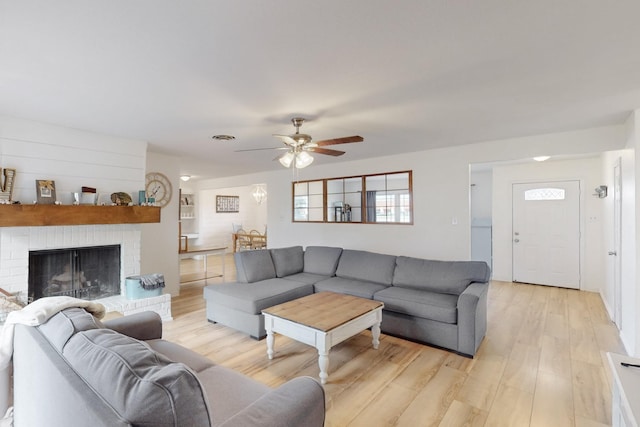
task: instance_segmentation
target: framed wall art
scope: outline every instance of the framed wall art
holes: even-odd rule
[[[55,204],[56,198],[55,181],[51,180],[36,180],[36,188],[37,204]]]
[[[216,195],[216,213],[235,213],[239,212],[239,196],[230,196]]]

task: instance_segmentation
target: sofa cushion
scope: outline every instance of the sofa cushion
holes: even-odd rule
[[[210,359],[180,345],[163,339],[153,339],[145,341],[145,342],[151,349],[161,354],[174,362],[178,362],[185,365],[195,372],[198,373],[215,365]]]
[[[385,304],[384,310],[437,321],[452,324],[457,324],[457,303],[458,297],[453,295],[409,288],[393,287],[389,287],[378,292],[374,295],[374,299]]]
[[[68,308],[55,314],[46,322],[38,327],[43,334],[60,353],[64,346],[71,337],[78,332],[93,329],[102,328],[104,327],[101,322],[83,308]]]
[[[277,277],[283,277],[302,272],[304,265],[304,254],[302,246],[293,246],[295,247],[271,249],[270,252]]]
[[[359,280],[347,279],[340,277],[333,277],[314,284],[315,292],[328,291],[339,293],[346,294],[363,298],[372,299],[375,293],[386,288],[386,286],[376,283]]]
[[[107,329],[93,329],[75,334],[68,342],[63,351],[63,355],[86,382],[124,419],[133,425],[148,426],[209,426],[210,422],[206,396],[194,372],[181,363],[175,363],[149,348],[145,343]]]
[[[438,261],[399,256],[396,261],[396,266],[393,281],[393,286],[407,287],[428,290],[455,295],[460,295],[471,282],[488,282],[490,273],[489,268],[485,262],[479,261]]]
[[[320,281],[330,278],[330,276],[321,275],[312,273],[302,272],[300,273],[294,274],[283,278],[285,279],[308,284],[314,284]]]
[[[307,246],[304,253],[304,272],[307,273],[316,274],[324,276],[334,276],[337,268],[340,257],[342,252],[342,248],[321,246]]]
[[[394,256],[363,251],[345,249],[342,252],[336,272],[336,276],[352,279],[367,281],[382,284],[387,286],[391,285],[396,264],[396,257]]]
[[[269,387],[233,370],[220,366],[216,366],[207,369],[198,375],[209,399],[213,425],[219,425],[250,405],[263,396],[271,391]],[[261,425],[257,419],[252,425]]]
[[[204,291],[205,298],[209,300],[215,301],[216,304],[251,314],[261,314],[262,310],[269,307],[294,299],[309,295],[313,293],[313,285],[280,278],[263,280],[262,282],[257,284],[243,283],[231,283],[207,286]]]
[[[237,273],[237,281],[244,283],[251,283],[267,279],[275,278],[276,276],[275,268],[269,251],[263,250],[253,250],[249,251],[244,251],[235,253],[234,256]]]

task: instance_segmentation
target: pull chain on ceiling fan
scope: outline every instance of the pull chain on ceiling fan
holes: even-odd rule
[[[285,147],[281,147],[261,149],[257,149],[235,150],[238,152],[264,150],[287,150],[287,152],[274,158],[274,160],[279,160],[284,167],[304,168],[312,163],[314,159],[309,153],[310,152],[327,155],[338,156],[345,154],[345,151],[323,148],[320,147],[331,145],[359,142],[363,141],[362,136],[353,136],[324,140],[313,142],[311,136],[300,132],[300,128],[306,119],[300,117],[296,117],[291,120],[296,130],[295,134],[287,135],[274,134],[273,136],[281,139]]]

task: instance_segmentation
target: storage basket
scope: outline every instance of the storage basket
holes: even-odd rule
[[[153,297],[162,295],[162,288],[165,286],[163,274],[150,274],[152,275],[138,276],[130,276],[125,279],[125,289],[126,299],[133,300],[137,299]]]

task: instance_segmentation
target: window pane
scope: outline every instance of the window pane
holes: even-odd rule
[[[409,180],[408,173],[399,173],[397,174],[390,174],[386,175],[387,177],[387,190],[398,190],[396,189],[408,190],[409,186]]]
[[[343,191],[343,180],[341,179],[338,179],[334,180],[328,180],[327,183],[327,190],[328,194],[333,194],[342,193]]]
[[[560,188],[539,188],[525,191],[525,201],[535,201],[558,200],[565,200],[565,190]]]
[[[304,195],[308,194],[308,183],[304,182],[305,183],[296,183],[294,186],[294,194],[295,196]]]
[[[309,194],[322,194],[323,192],[323,182],[321,181],[312,181],[308,183],[309,185]]]
[[[385,175],[379,175],[375,176],[366,176],[366,187],[367,191],[382,191],[386,189],[385,180]]]

